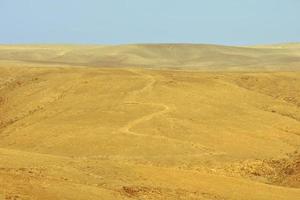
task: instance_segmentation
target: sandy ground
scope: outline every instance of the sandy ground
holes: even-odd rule
[[[269,55],[269,63],[264,69],[254,64],[247,68],[237,68],[237,61],[233,60],[223,70],[219,66],[207,71],[207,63],[199,63],[199,68],[176,68],[154,66],[149,68],[149,62],[163,62],[159,59],[154,61],[148,55],[164,54],[168,58],[165,63],[173,63],[172,56],[186,58],[182,54],[190,49],[180,50],[170,46],[167,55],[164,48],[158,46],[155,51],[150,49],[139,51],[139,59],[129,60],[138,54],[129,54],[133,47],[127,47],[126,52],[127,57],[120,66],[105,67],[98,63],[100,67],[94,67],[96,61],[90,62],[96,57],[91,52],[94,47],[33,47],[23,47],[5,46],[0,49],[0,199],[14,200],[41,199],[45,200],[62,199],[78,200],[95,199],[115,200],[120,199],[171,199],[230,200],[294,200],[300,198],[300,72],[294,69],[299,64],[297,56],[299,47],[295,45],[265,47],[248,47],[240,51],[234,47],[211,47],[216,52],[225,54],[238,52],[252,58],[256,56],[263,62],[268,61],[264,56]],[[118,47],[118,54],[109,47],[97,47],[97,52],[101,49],[106,55],[122,57],[125,47]],[[144,62],[147,67],[125,66],[129,62]],[[214,60],[212,55],[210,64],[216,66],[220,62],[227,63],[226,58]],[[196,59],[193,63],[194,67],[200,61]],[[82,59],[90,53],[88,60]],[[188,61],[181,61],[184,66]],[[283,51],[276,54],[272,51]],[[243,56],[239,62],[243,62]]]

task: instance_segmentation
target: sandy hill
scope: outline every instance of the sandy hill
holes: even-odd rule
[[[197,200],[295,200],[300,197],[300,96],[299,45],[295,44],[249,47],[230,47],[207,45],[139,45],[117,46],[0,46],[0,199],[19,200],[41,199],[45,200],[62,199],[78,200],[95,199],[112,200],[135,199],[176,200],[180,199]]]
[[[6,46],[0,46],[0,60],[15,60],[28,62],[53,63],[61,64],[82,65],[105,67],[125,67],[132,66],[155,67],[188,68],[194,68],[208,70],[237,70],[270,69],[291,70],[298,69],[300,61],[300,44],[275,45],[251,47],[237,47],[210,45],[171,44],[153,45],[131,45],[109,46],[42,46]]]

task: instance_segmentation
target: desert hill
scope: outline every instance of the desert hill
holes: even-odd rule
[[[247,47],[231,47],[211,45],[167,45],[126,45],[120,46],[32,45],[22,46],[4,45],[0,46],[0,199],[41,199],[45,200],[62,199],[78,200],[95,199],[113,200],[118,199],[155,199],[234,200],[294,200],[300,198],[300,74],[299,69],[300,45],[294,44]]]
[[[60,64],[80,65],[84,65],[102,67],[126,67],[130,66],[149,67],[153,67],[186,68],[209,70],[239,70],[240,67],[243,66],[242,70],[255,70],[259,69],[272,70],[276,69],[281,70],[293,70],[298,69],[300,58],[300,44],[286,44],[265,46],[245,47],[236,47],[212,45],[172,44],[152,44],[148,45],[144,45],[127,45],[105,46],[78,46],[74,45],[64,46],[51,45],[53,46],[33,45],[18,46],[4,45],[0,46],[0,60],[6,60]]]

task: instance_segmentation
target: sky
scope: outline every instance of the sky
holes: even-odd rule
[[[198,43],[232,45],[249,45],[294,42],[300,42],[300,0],[0,0],[0,44],[59,44],[117,44],[140,43]]]

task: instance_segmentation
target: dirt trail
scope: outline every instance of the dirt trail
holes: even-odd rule
[[[132,128],[137,125],[146,121],[148,121],[154,118],[154,117],[168,113],[171,110],[169,106],[161,103],[157,103],[141,102],[135,101],[136,96],[137,96],[142,93],[149,92],[151,92],[152,89],[154,84],[155,84],[156,80],[153,76],[139,72],[136,70],[132,70],[128,70],[140,76],[146,77],[144,78],[149,81],[147,83],[143,88],[134,91],[132,92],[130,97],[131,97],[135,100],[133,101],[125,102],[128,104],[135,104],[144,105],[155,106],[163,108],[162,110],[146,115],[132,121],[131,121],[127,124],[119,129],[118,132],[120,132],[138,136],[149,136],[147,135],[138,133],[131,131]]]
[[[153,106],[153,105],[162,107],[163,109],[160,111],[149,114],[135,120],[131,121],[123,127],[118,130],[121,132],[126,133],[134,135],[142,136],[146,136],[143,134],[136,133],[130,130],[132,128],[138,124],[142,123],[143,122],[148,121],[154,118],[154,117],[168,113],[170,110],[171,109],[167,106],[163,104],[149,103],[138,103],[140,104]],[[134,103],[136,103],[135,101]]]
[[[146,115],[134,120],[129,122],[124,126],[120,128],[117,132],[119,132],[136,136],[143,137],[150,137],[156,139],[163,140],[172,141],[179,144],[186,144],[192,146],[192,147],[201,149],[205,151],[207,151],[202,154],[217,155],[222,155],[225,153],[221,152],[216,152],[212,149],[208,147],[190,142],[177,139],[168,137],[169,136],[156,135],[152,135],[134,132],[134,131],[130,130],[137,125],[146,121],[149,121],[154,118],[158,116],[167,114],[168,113],[175,108],[172,107],[168,105],[160,103],[139,102],[135,101],[126,102],[126,103],[131,104],[136,104],[154,106],[160,107],[163,109],[162,110]],[[131,69],[130,71],[141,76],[145,77],[145,79],[148,79],[148,83],[142,88],[134,91],[130,94],[134,97],[142,93],[149,92],[153,89],[153,85],[156,83],[156,79],[151,75],[146,74],[139,72],[136,70]]]

